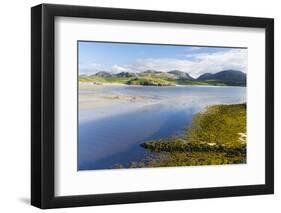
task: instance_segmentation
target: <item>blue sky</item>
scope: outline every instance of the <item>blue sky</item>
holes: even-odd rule
[[[88,42],[79,41],[78,45],[79,57],[79,74],[93,74],[99,71],[106,71],[111,73],[126,72],[141,72],[150,69],[166,72],[172,70],[180,70],[188,73],[195,77],[196,77],[203,73],[210,72],[212,73],[220,71],[224,69],[234,69],[246,72],[247,62],[247,49],[231,48],[202,47],[198,46],[187,46],[165,45],[132,44],[126,43],[96,42]]]

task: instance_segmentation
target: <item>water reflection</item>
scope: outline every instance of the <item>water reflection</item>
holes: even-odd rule
[[[146,151],[138,145],[148,140],[163,138],[178,134],[189,124],[193,116],[205,107],[209,105],[225,103],[241,103],[246,101],[246,88],[242,87],[223,87],[201,86],[150,87],[136,86],[98,86],[79,91],[79,119],[78,164],[79,170],[86,170],[111,168],[117,164],[127,165],[132,161],[136,161],[141,159],[146,155]]]

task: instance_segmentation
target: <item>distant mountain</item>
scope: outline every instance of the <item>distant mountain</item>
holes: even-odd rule
[[[121,72],[117,74],[115,74],[115,76],[120,77],[134,77],[137,75],[135,73],[127,72]]]
[[[197,80],[206,81],[212,81],[210,80],[225,82],[229,85],[237,85],[241,86],[246,85],[246,74],[240,71],[234,70],[225,70],[220,72],[212,74],[210,73],[206,73],[198,77]]]
[[[108,72],[104,71],[99,71],[101,72],[96,72],[98,73],[94,74],[94,76],[105,77],[110,77],[113,75]]]
[[[193,78],[187,73],[182,71],[176,70],[171,70],[173,71],[169,71],[168,73],[174,75],[175,78],[178,79],[187,79],[191,80],[195,79]]]
[[[142,72],[136,73],[136,76],[141,77],[148,77],[163,78],[169,78],[169,75],[165,72],[163,72],[155,70],[147,70]]]
[[[208,80],[212,78],[214,74],[209,73],[205,73],[201,75],[196,79],[201,80]]]
[[[234,70],[225,70],[213,74],[211,73],[207,73],[203,74],[196,79],[192,77],[187,73],[179,70],[172,70],[167,72],[163,72],[155,70],[148,70],[136,73],[128,72],[121,72],[116,74],[112,74],[108,72],[104,71],[97,72],[96,74],[90,75],[79,75],[79,82],[91,82],[94,84],[106,84],[115,83],[133,85],[160,86],[183,85],[202,85],[225,86],[246,86],[246,74],[240,71]]]
[[[148,74],[158,74],[163,73],[161,71],[153,70],[147,70],[141,73]]]

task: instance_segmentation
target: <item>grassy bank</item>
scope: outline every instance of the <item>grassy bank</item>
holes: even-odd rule
[[[94,76],[79,76],[79,82],[84,82],[91,83],[99,85],[100,84],[106,84],[115,83],[129,85],[133,85],[154,86],[163,86],[184,85],[203,85],[224,86],[237,86],[234,84],[230,84],[232,83],[226,82],[213,80],[199,81],[201,80],[178,79],[166,78],[168,77],[152,74],[147,75],[143,76],[137,76],[139,77],[133,76],[124,77],[112,76],[108,77]]]
[[[217,105],[209,107],[204,111],[194,116],[191,124],[187,127],[182,135],[170,138],[145,142],[140,146],[150,151],[151,155],[140,162],[133,162],[130,167],[154,167],[177,166],[215,165],[226,164],[237,164],[246,163],[246,104],[236,104],[234,105]]]

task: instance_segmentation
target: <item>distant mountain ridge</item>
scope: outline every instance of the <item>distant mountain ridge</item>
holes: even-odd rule
[[[208,80],[208,81],[212,80],[216,80],[221,81],[234,83],[244,85],[246,85],[246,74],[240,71],[234,70],[225,70],[220,72],[212,74],[210,73],[206,73],[202,75],[197,78],[199,80],[204,80],[204,81]]]
[[[111,73],[104,71],[100,71],[95,74],[91,76],[94,76],[106,77],[110,77],[113,75]]]
[[[215,73],[205,73],[201,75],[197,78],[193,78],[192,76],[185,72],[178,70],[173,70],[166,72],[159,71],[155,70],[148,70],[136,73],[132,72],[121,72],[116,74],[112,74],[109,72],[104,71],[100,71],[95,74],[87,76],[88,75],[80,75],[79,80],[83,82],[91,82],[99,84],[108,83],[120,83],[124,84],[145,85],[167,86],[172,85],[214,85],[237,86],[246,86],[246,74],[240,71],[236,70],[225,70]]]
[[[161,75],[172,78],[179,79],[196,79],[192,77],[187,73],[179,70],[174,70],[166,72],[163,72],[155,70],[147,70],[142,72],[137,73],[129,72],[121,72],[116,74],[112,74],[109,72],[104,71],[100,71],[95,74],[94,74],[90,76],[108,77],[116,76],[121,77],[130,77],[138,76],[152,75],[150,74],[157,75]]]
[[[168,72],[166,72],[175,76],[179,79],[189,79],[191,80],[195,78],[191,77],[188,73],[181,71],[177,70],[173,70]]]
[[[121,72],[117,74],[114,74],[119,77],[134,77],[137,75],[135,73],[127,72]]]

